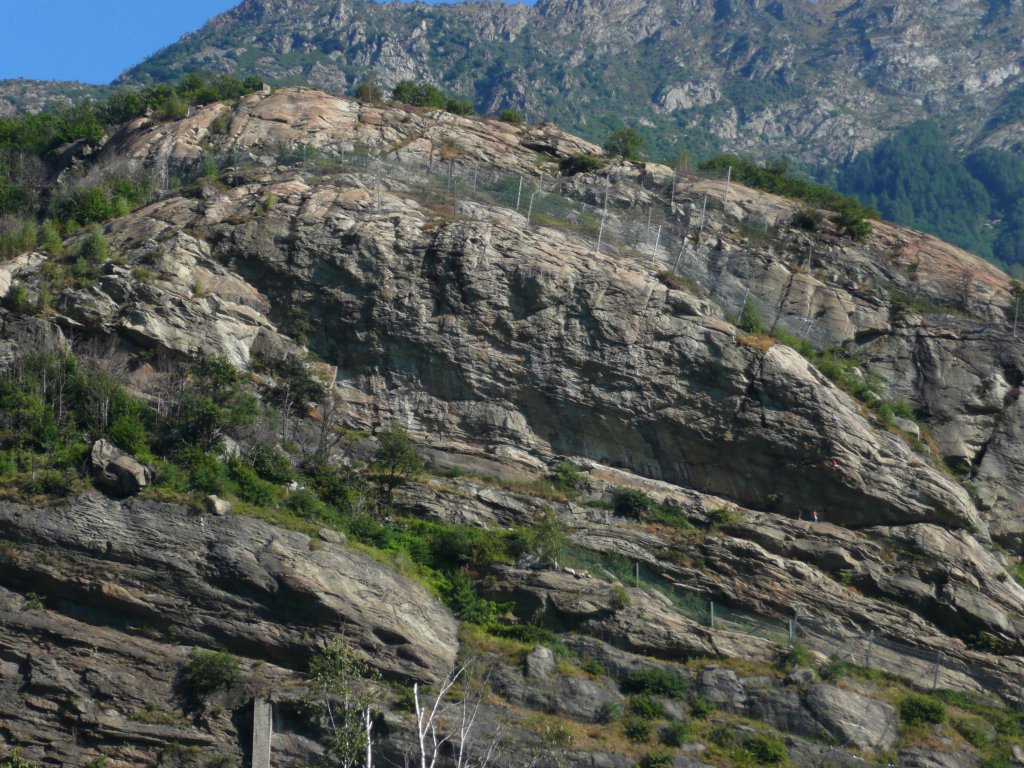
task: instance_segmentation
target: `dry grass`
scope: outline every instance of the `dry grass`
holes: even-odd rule
[[[765,334],[747,333],[739,336],[737,340],[740,345],[755,349],[764,353],[779,343],[776,339]]]

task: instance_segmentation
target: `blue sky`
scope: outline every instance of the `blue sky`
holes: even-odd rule
[[[3,10],[0,22],[0,79],[17,78],[71,80],[99,84],[109,83],[123,71],[160,49],[174,42],[184,34],[197,29],[210,18],[238,4],[238,0],[59,0],[35,0],[35,2],[8,2]],[[433,4],[444,0],[426,0]]]

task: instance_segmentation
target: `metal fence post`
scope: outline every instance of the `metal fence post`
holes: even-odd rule
[[[651,255],[652,260],[656,258],[658,246],[659,246],[661,237],[662,227],[663,226],[659,225],[656,236],[655,242],[652,250]]]
[[[703,202],[701,215],[701,219],[698,232],[697,241],[698,248],[702,239],[702,235],[705,223],[706,216],[706,212],[708,196],[705,194]]]

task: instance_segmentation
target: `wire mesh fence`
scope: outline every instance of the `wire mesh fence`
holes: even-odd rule
[[[306,176],[335,176],[371,192],[376,212],[387,213],[389,195],[409,197],[436,215],[452,218],[495,218],[528,231],[544,228],[561,230],[596,253],[648,265],[671,285],[675,279],[717,305],[728,319],[738,320],[747,306],[771,334],[781,330],[820,349],[840,343],[845,338],[809,290],[794,290],[794,282],[768,285],[744,266],[751,253],[722,244],[719,237],[724,221],[748,241],[771,241],[788,223],[788,213],[770,201],[732,183],[728,169],[677,172],[670,177],[643,173],[586,179],[543,172],[520,173],[460,156],[457,148],[441,146],[426,157],[402,155],[401,150],[379,155],[364,147],[340,148],[328,155],[311,147],[289,146],[277,148],[270,165]],[[213,173],[229,180],[243,179],[254,169],[267,168],[267,157],[257,161],[236,151],[225,153],[178,173],[162,168],[163,186],[187,183],[189,177]],[[823,263],[811,244],[805,253],[787,255],[790,269],[810,275],[819,273]],[[1016,330],[1009,315],[1004,326],[1008,335]],[[685,194],[677,193],[680,181],[690,182]]]
[[[986,668],[973,666],[965,661],[938,648],[905,642],[870,631],[866,631],[849,622],[800,614],[795,610],[788,616],[764,614],[736,607],[721,595],[711,594],[708,589],[681,582],[674,576],[655,569],[652,562],[629,557],[612,551],[600,552],[572,546],[567,554],[566,562],[575,568],[586,570],[593,577],[635,588],[656,592],[666,597],[676,613],[713,630],[759,637],[779,646],[780,651],[795,644],[802,644],[826,656],[861,668],[879,670],[907,678],[918,688],[928,690],[966,688],[972,682],[994,691],[1006,683]],[[1024,704],[1024,676],[1019,691],[1007,691],[1007,696]]]

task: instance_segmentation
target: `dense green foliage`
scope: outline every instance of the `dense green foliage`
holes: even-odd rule
[[[566,176],[571,176],[580,173],[588,173],[596,171],[603,167],[605,161],[592,155],[584,153],[562,159],[559,164],[560,171]]]
[[[836,212],[834,220],[841,230],[856,240],[863,240],[870,232],[869,219],[878,217],[878,212],[872,208],[864,205],[855,198],[844,195],[831,188],[793,174],[785,163],[777,162],[762,166],[750,160],[733,155],[719,155],[700,164],[701,170],[717,170],[725,173],[730,167],[732,180],[754,188],[803,201],[809,204]],[[807,229],[808,219],[804,217],[799,225]]]
[[[938,725],[946,720],[946,709],[942,702],[933,697],[921,694],[909,694],[898,701],[897,706],[900,722],[905,726],[911,728],[927,725]]]
[[[1019,274],[1024,268],[1024,158],[1002,150],[984,148],[962,158],[950,148],[947,138],[932,121],[920,121],[858,156],[838,176],[839,188],[878,208],[883,216],[897,223],[926,231],[989,259]]]
[[[644,668],[631,673],[622,680],[620,688],[627,693],[640,694],[652,696],[660,696],[679,699],[684,697],[689,687],[689,680],[675,671],[654,667]]]
[[[632,161],[641,161],[643,157],[643,151],[646,141],[636,129],[631,127],[625,127],[612,132],[606,140],[603,148],[608,154]]]
[[[630,715],[646,720],[657,720],[665,717],[665,708],[662,702],[656,698],[646,694],[639,694],[628,697],[626,704],[626,710]]]
[[[948,145],[945,138],[933,122],[921,121],[910,126],[896,135],[880,142],[871,152],[861,152],[839,177],[840,188],[877,208],[883,216],[893,221],[937,234],[951,242],[991,254],[981,227],[990,211],[990,201],[983,185],[973,178]]]
[[[182,680],[189,696],[196,699],[218,690],[229,688],[239,679],[239,666],[235,658],[228,651],[210,652],[194,648],[182,672]]]
[[[449,96],[432,84],[403,80],[398,83],[393,90],[392,97],[393,102],[409,104],[414,106],[441,109],[459,115],[474,115],[475,111],[471,102],[465,99]]]

